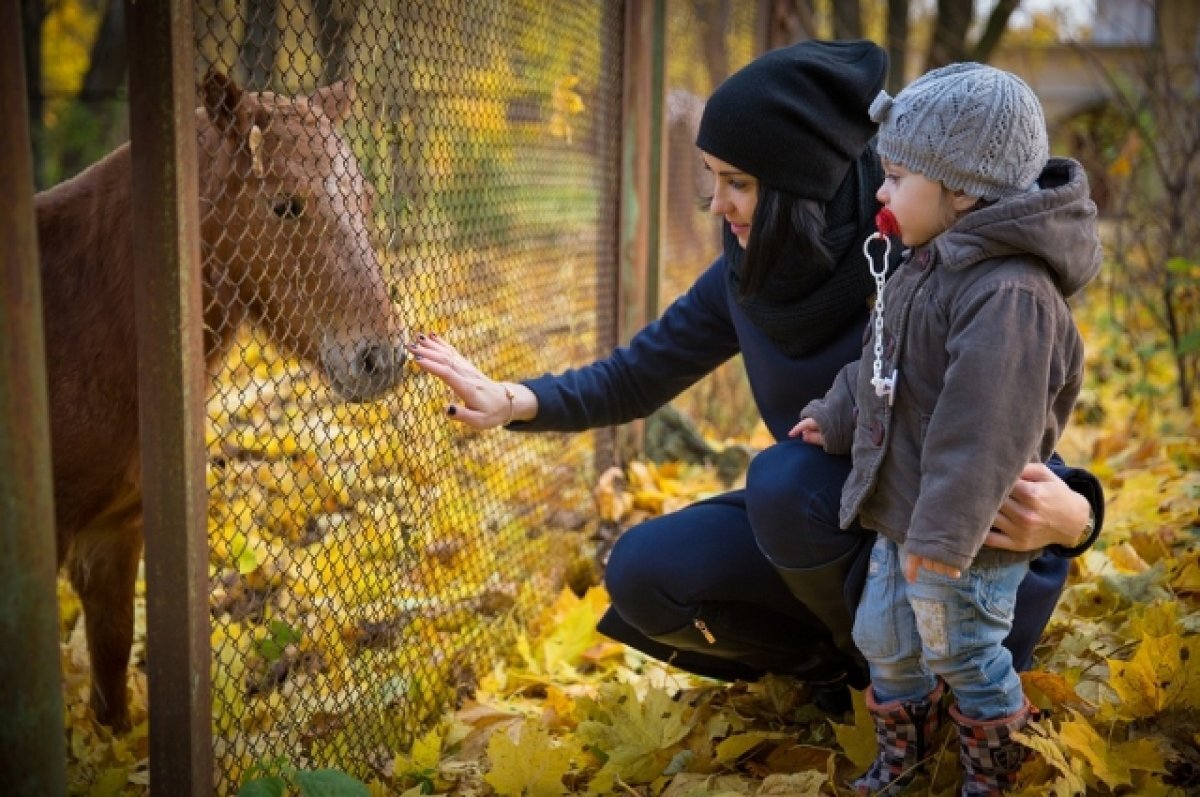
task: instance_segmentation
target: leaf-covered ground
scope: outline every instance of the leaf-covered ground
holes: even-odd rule
[[[1027,692],[1048,713],[1024,738],[1036,753],[1022,772],[1022,794],[1190,794],[1200,792],[1200,544],[1200,413],[1173,409],[1170,371],[1153,358],[1146,368],[1123,364],[1117,335],[1099,324],[1085,328],[1092,354],[1090,383],[1062,449],[1069,461],[1087,465],[1105,481],[1108,503],[1104,534],[1097,548],[1074,562],[1068,587],[1037,652],[1036,669],[1024,676]],[[565,588],[531,632],[481,679],[473,694],[440,715],[409,749],[397,749],[363,788],[320,793],[435,794],[462,797],[505,795],[615,794],[672,797],[691,795],[786,795],[846,793],[841,784],[873,755],[873,736],[859,696],[855,716],[830,717],[809,706],[804,685],[782,677],[729,685],[693,678],[598,637],[593,628],[607,598],[595,585],[581,596]],[[77,795],[145,794],[147,743],[145,722],[118,739],[96,726],[86,705],[87,663],[77,605],[66,587],[61,590],[64,625],[63,653],[71,791]],[[622,527],[723,489],[711,469],[634,462],[623,472],[606,473],[594,487],[596,518]],[[953,795],[959,772],[954,745],[944,737],[926,776],[909,787],[909,794]],[[236,545],[249,575],[273,554],[271,544]],[[136,671],[131,679],[134,719],[145,719],[145,683]],[[338,505],[337,486],[318,481],[303,496]],[[276,696],[254,702],[253,722],[268,729]],[[247,645],[287,648],[292,639],[259,632]],[[218,524],[229,533],[214,537],[214,549],[235,544],[237,529]],[[585,585],[595,573],[576,573],[575,586]]]

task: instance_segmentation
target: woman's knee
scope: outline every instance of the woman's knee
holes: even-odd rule
[[[651,534],[645,523],[630,529],[618,538],[609,555],[604,574],[605,585],[612,603],[618,606],[637,605],[645,602],[657,583],[655,564],[659,556],[650,539]]]
[[[857,534],[841,530],[838,521],[841,489],[851,466],[847,458],[830,456],[815,446],[795,441],[781,443],[766,449],[752,460],[747,476],[746,489],[747,509],[756,539],[764,554],[777,565],[792,568],[812,568],[832,561],[854,548],[859,538]]]

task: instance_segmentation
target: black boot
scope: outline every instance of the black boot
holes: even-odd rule
[[[775,565],[777,571],[793,595],[820,620],[832,646],[853,664],[849,668],[856,688],[865,688],[867,670],[865,662],[852,640],[853,611],[846,595],[851,591],[856,597],[861,590],[846,587],[860,563],[860,555],[870,550],[869,539],[863,542],[834,561],[814,568],[800,569]]]
[[[795,618],[777,614],[754,605],[726,602],[703,604],[691,622],[673,630],[648,636],[634,628],[610,608],[597,627],[602,633],[680,668],[697,674],[728,680],[755,680],[767,673],[792,676],[811,683],[840,683],[846,679],[846,659],[816,629]]]
[[[825,713],[840,717],[852,711],[853,707],[852,697],[848,684],[848,678],[843,678],[834,682],[818,684],[810,684],[811,696],[811,701],[814,706]]]
[[[597,624],[597,630],[609,638],[633,648],[653,658],[694,674],[725,681],[757,681],[765,672],[733,659],[729,659],[692,650],[691,645],[686,649],[673,646],[669,641],[648,637],[625,620],[614,608],[610,607]],[[687,641],[693,643],[702,638],[693,625],[688,624],[675,633],[685,634],[695,638]]]

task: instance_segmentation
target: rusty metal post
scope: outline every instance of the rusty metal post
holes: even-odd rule
[[[62,695],[59,658],[54,519],[43,323],[34,203],[34,191],[19,4],[5,1],[0,8],[0,169],[0,325],[0,552],[0,649],[7,653],[0,657],[0,765],[6,795],[54,795],[66,793]]]
[[[210,637],[207,603],[206,497],[202,443],[204,395],[194,45],[191,0],[127,1],[132,164],[132,198],[139,363],[139,391],[147,598],[147,657],[149,688],[150,785],[153,795],[211,795],[213,760],[211,733]]]
[[[661,240],[665,209],[663,186],[665,67],[665,0],[629,0],[626,7],[626,19],[622,121],[620,251],[617,306],[618,340],[624,343],[658,314]],[[644,448],[644,423],[638,422],[623,429],[618,439],[618,449],[623,459]]]

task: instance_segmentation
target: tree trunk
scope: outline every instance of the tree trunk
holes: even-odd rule
[[[22,35],[27,86],[27,99],[35,185],[40,190],[46,188],[44,134],[44,96],[41,66],[41,39],[46,10],[43,0],[21,0]]]
[[[698,16],[705,21],[705,50],[704,57],[708,68],[711,87],[715,89],[730,73],[728,54],[725,38],[725,33],[729,28],[731,9],[729,0],[705,0],[696,4]]]
[[[990,15],[984,30],[972,51],[971,60],[983,63],[988,62],[1003,36],[1011,16],[1020,4],[1020,0],[999,0]]]
[[[83,140],[64,145],[60,172],[64,178],[74,175],[118,144],[124,137],[126,104],[121,97],[126,78],[128,64],[125,34],[125,9],[123,0],[110,0],[90,53],[89,66],[80,91],[70,112],[80,125],[86,125],[90,132]]]
[[[958,61],[967,60],[967,34],[973,20],[973,0],[938,0],[935,26],[925,64],[926,71]]]
[[[280,37],[278,21],[278,0],[247,0],[243,6],[246,16],[244,37],[239,50],[238,78],[246,88],[253,90],[270,89],[274,77]]]
[[[773,49],[808,39],[818,37],[819,29],[811,0],[769,0],[768,5],[767,34],[766,39],[767,49]]]
[[[346,18],[335,10],[336,0],[313,0],[313,12],[318,24],[317,47],[322,63],[322,78],[321,85],[326,86],[340,80],[350,77],[345,63],[347,39],[353,26],[353,16]]]
[[[841,0],[832,4],[833,32],[833,37],[838,40],[859,39],[863,37],[862,26],[861,8],[859,0]]]
[[[909,0],[889,0],[887,11],[887,50],[889,58],[889,70],[887,80],[887,90],[894,96],[907,84],[907,45],[909,30]]]

